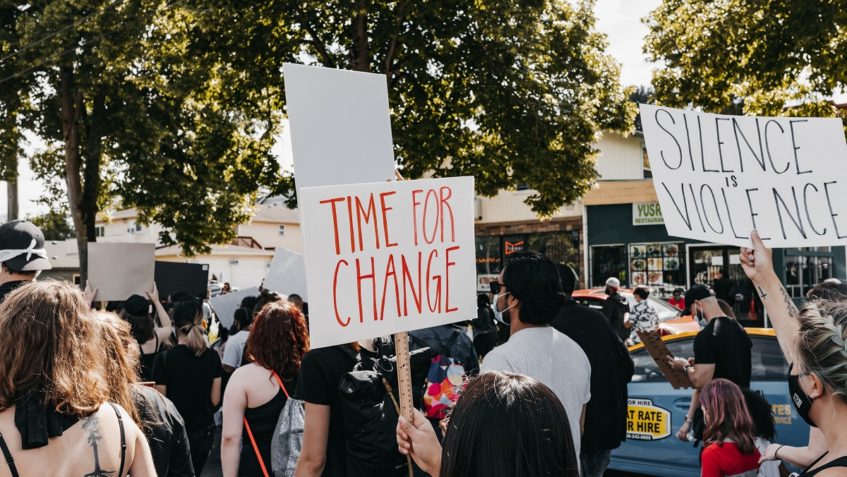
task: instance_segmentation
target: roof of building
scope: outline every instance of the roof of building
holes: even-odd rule
[[[45,241],[44,247],[47,253],[50,262],[53,269],[79,269],[79,256],[76,239],[68,239],[63,241]]]
[[[290,209],[282,205],[259,204],[250,222],[294,223],[299,223],[300,219],[298,209]]]

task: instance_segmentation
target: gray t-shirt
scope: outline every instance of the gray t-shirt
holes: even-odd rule
[[[521,374],[534,378],[549,387],[560,400],[567,414],[578,460],[581,445],[580,418],[583,406],[590,400],[590,364],[584,352],[572,339],[549,326],[525,329],[513,334],[506,343],[497,347],[484,357],[481,367],[482,372],[498,371]]]
[[[249,334],[247,331],[242,330],[229,337],[224,348],[224,354],[222,360],[222,364],[238,369],[241,365],[243,356]]]

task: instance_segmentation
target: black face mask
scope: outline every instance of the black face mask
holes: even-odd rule
[[[813,422],[809,415],[814,399],[810,398],[802,389],[799,384],[799,379],[800,375],[792,375],[793,363],[792,363],[789,368],[788,382],[789,394],[796,410],[802,419],[810,426],[817,427]]]

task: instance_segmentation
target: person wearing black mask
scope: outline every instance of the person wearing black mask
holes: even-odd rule
[[[755,285],[771,320],[781,348],[790,365],[788,380],[790,398],[798,413],[809,425],[817,427],[823,436],[825,450],[801,473],[799,477],[824,477],[843,476],[847,471],[847,304],[836,295],[834,299],[812,300],[798,310],[774,271],[771,250],[766,247],[757,233],[751,233],[752,247],[741,249],[742,268]],[[783,458],[778,445],[775,449],[768,448],[764,460]]]
[[[611,277],[606,281],[605,293],[609,296],[604,302],[602,308],[602,313],[609,321],[621,341],[625,341],[629,335],[629,330],[626,328],[625,323],[629,311],[629,306],[625,298],[618,292],[621,286],[620,282],[617,278]]]
[[[40,229],[29,221],[15,220],[0,226],[0,267],[0,303],[11,291],[24,284],[35,280],[41,270],[48,270],[52,268],[44,247],[44,236]]]
[[[582,477],[601,477],[609,464],[611,451],[619,446],[626,437],[626,428],[628,395],[627,384],[631,379],[634,372],[634,364],[627,350],[607,320],[600,312],[575,302],[571,297],[577,282],[577,275],[571,267],[561,264],[557,266],[561,280],[565,304],[550,326],[574,340],[585,353],[591,366],[590,390],[591,398],[586,407],[585,420],[585,430],[582,436],[579,458]]]

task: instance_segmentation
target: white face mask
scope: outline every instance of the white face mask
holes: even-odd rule
[[[491,307],[494,314],[495,319],[499,322],[503,324],[508,326],[509,322],[504,320],[503,313],[514,307],[514,305],[510,306],[503,310],[498,310],[497,304],[500,298],[505,296],[509,294],[509,292],[495,295]]]

